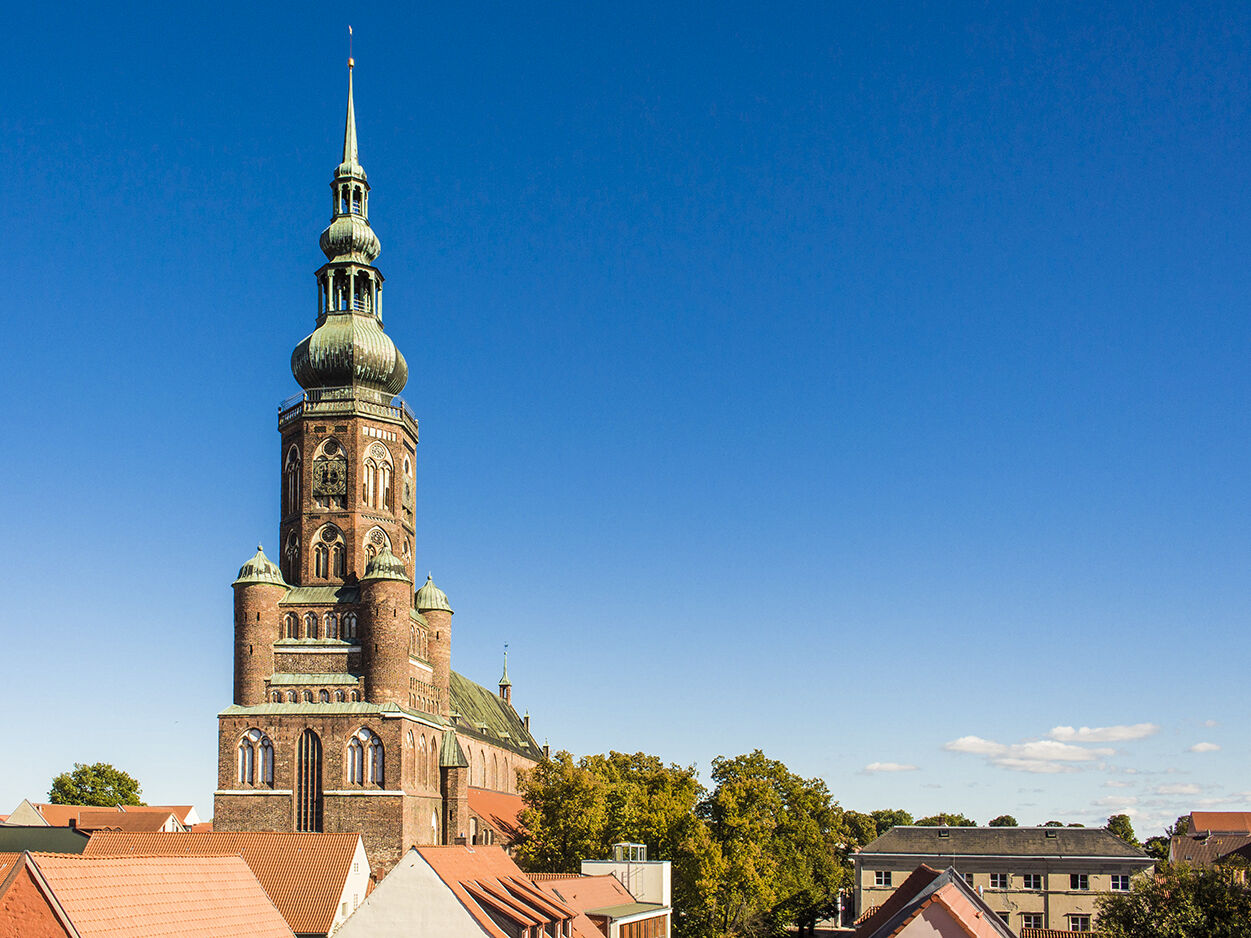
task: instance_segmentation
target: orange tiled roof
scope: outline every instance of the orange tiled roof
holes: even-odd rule
[[[213,833],[213,822],[211,821],[199,822],[191,826],[191,832],[198,833]]]
[[[118,812],[111,809],[94,809],[82,808],[76,822],[77,829],[88,832],[106,830],[145,833],[161,832],[174,815],[167,810]]]
[[[468,805],[471,811],[495,830],[510,844],[516,841],[525,831],[518,817],[525,806],[523,796],[474,787],[468,787]]]
[[[327,933],[331,927],[356,851],[359,833],[234,832],[134,834],[103,831],[93,834],[84,851],[85,856],[122,855],[187,856],[241,855],[265,891],[293,930],[301,933]]]
[[[22,860],[51,895],[47,898],[59,904],[82,938],[220,938],[244,934],[258,938],[292,938],[292,932],[240,857],[91,857],[72,855],[27,853]]]
[[[194,807],[187,805],[160,806],[156,805],[128,806],[94,806],[66,805],[30,802],[32,806],[50,826],[59,827],[70,826],[71,821],[77,821],[81,812],[90,811],[124,812],[129,813],[164,812],[173,814],[183,825]]]
[[[538,883],[539,888],[554,895],[567,905],[581,912],[633,903],[635,899],[616,877],[610,874],[586,876],[571,876],[561,880],[549,879]]]
[[[486,910],[488,906],[506,917],[525,925],[542,924],[566,918],[573,919],[575,929],[588,936],[593,935],[602,938],[588,919],[535,886],[500,846],[466,846],[420,847],[414,848],[448,887],[479,925],[493,938],[509,938]],[[590,931],[577,927],[579,918]]]
[[[1207,831],[1223,833],[1242,833],[1251,834],[1251,812],[1192,812],[1190,816],[1190,828],[1186,835],[1191,836]]]

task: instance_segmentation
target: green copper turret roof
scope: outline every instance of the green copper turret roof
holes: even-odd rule
[[[504,654],[503,672],[498,685],[502,687],[511,686],[511,682],[509,679],[507,667],[508,655],[507,649],[505,649]]]
[[[468,761],[458,741],[456,732],[449,728],[444,731],[440,755],[440,766],[444,768],[459,768],[468,767]]]
[[[290,588],[286,583],[278,567],[264,555],[262,547],[258,544],[257,553],[241,567],[237,578],[231,585],[235,586],[256,583],[262,583],[280,586],[286,589]]]
[[[446,594],[433,583],[432,575],[428,574],[427,582],[417,591],[415,597],[415,606],[421,612],[432,610],[437,610],[453,612],[451,608]]]
[[[408,576],[403,562],[393,554],[389,548],[384,547],[377,556],[369,561],[364,574],[361,578],[361,582],[386,579],[411,582]]]
[[[343,156],[342,162],[336,171],[336,176],[353,176],[364,180],[366,176],[364,169],[359,163],[356,124],[353,95],[353,79],[354,59],[348,59],[349,83],[344,139]]]

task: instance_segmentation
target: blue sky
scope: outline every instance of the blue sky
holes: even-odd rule
[[[456,668],[490,686],[508,641],[515,703],[531,711],[537,735],[571,751],[644,750],[707,772],[711,758],[761,748],[805,776],[822,776],[844,806],[1088,822],[1128,809],[1145,835],[1192,808],[1251,805],[1239,670],[1248,657],[1250,196],[1247,171],[1251,14],[1244,5],[795,4],[370,6],[354,14],[358,121],[387,284],[387,328],[411,363],[405,398],[421,418],[417,558],[453,599]],[[50,777],[76,761],[112,761],[141,778],[148,800],[212,806],[216,712],[230,702],[231,579],[257,543],[276,539],[279,455],[275,404],[295,390],[287,357],[313,324],[318,243],[342,132],[347,25],[341,4],[49,5],[9,11],[10,95],[0,114],[0,152],[9,171],[2,235],[8,263],[6,525],[11,718],[1,729],[0,809],[46,792]]]

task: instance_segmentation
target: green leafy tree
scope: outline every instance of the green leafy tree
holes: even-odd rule
[[[1018,827],[1019,823],[1015,817],[1006,814],[996,817],[988,822],[988,826],[993,827]]]
[[[1108,893],[1098,899],[1097,928],[1105,938],[1248,938],[1251,934],[1251,891],[1227,870],[1201,870],[1188,865],[1163,863],[1156,867],[1155,875],[1134,877],[1129,893]]]
[[[828,911],[840,887],[850,882],[847,869],[838,862],[837,845],[850,838],[842,815],[821,779],[803,779],[757,749],[750,754],[713,760],[712,777],[717,787],[700,807],[700,814],[707,822],[714,841],[720,846],[724,865],[715,897],[715,933],[721,935],[760,936],[778,934],[793,923],[810,929],[816,918]]]
[[[1048,827],[1062,827],[1065,825],[1061,822],[1056,820],[1050,820],[1046,822],[1041,826]]]
[[[673,863],[674,905],[684,913],[674,921],[675,932],[682,937],[711,935],[714,913],[710,903],[723,872],[722,855],[695,811],[705,792],[692,769],[663,764],[658,758],[641,753],[596,755],[576,759],[563,750],[539,764],[521,780],[521,792],[526,803],[520,819],[527,832],[517,845],[517,861],[525,870],[541,872],[578,872],[582,859],[609,857],[612,843],[627,841],[647,844],[651,859],[667,859]]]
[[[900,809],[882,809],[871,812],[876,829],[877,836],[880,836],[895,826],[909,826],[914,824],[913,816],[908,811]]]
[[[1157,860],[1162,862],[1168,860],[1170,849],[1170,838],[1156,835],[1148,838],[1142,845],[1143,850],[1150,856]]]
[[[75,763],[72,771],[59,774],[52,781],[48,797],[50,802],[54,804],[108,807],[123,805],[142,805],[140,783],[127,773],[107,763],[102,762],[89,765]]]
[[[1116,814],[1108,818],[1105,829],[1133,846],[1140,846],[1139,842],[1133,829],[1129,816],[1125,814]]]
[[[916,826],[941,826],[964,827],[977,827],[976,822],[962,814],[941,813],[915,821]]]
[[[843,813],[843,823],[849,834],[849,846],[853,848],[861,847],[875,840],[880,835],[873,815],[847,809]]]

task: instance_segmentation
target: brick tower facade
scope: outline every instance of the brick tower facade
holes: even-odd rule
[[[292,353],[292,372],[304,391],[281,406],[279,561],[273,564],[259,547],[234,580],[234,701],[219,717],[219,778],[214,819],[216,830],[360,831],[376,872],[388,870],[411,844],[453,843],[468,834],[467,786],[516,792],[516,774],[539,759],[539,748],[508,700],[451,671],[451,606],[430,578],[414,593],[417,419],[399,397],[408,375],[406,361],[382,327],[382,275],[374,264],[382,248],[369,222],[369,183],[358,158],[351,61],[343,157],[332,178],[332,217],[319,242],[328,262],[316,272],[318,307],[316,327]]]

